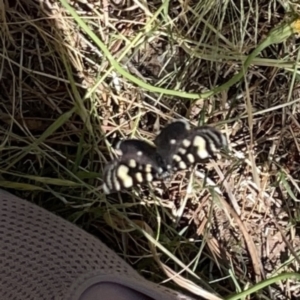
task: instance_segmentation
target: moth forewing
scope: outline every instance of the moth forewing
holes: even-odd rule
[[[179,169],[183,170],[196,165],[196,164],[205,162],[209,158],[211,158],[215,156],[223,146],[227,145],[227,141],[221,132],[212,127],[208,126],[204,126],[200,127],[197,127],[189,132],[184,139],[180,142],[172,155],[172,164],[175,171]]]
[[[178,145],[176,153],[172,157],[173,159],[172,164],[174,170],[183,170],[187,169],[191,166],[203,161],[210,156],[207,147],[207,142],[206,138],[199,135],[195,135],[191,134],[179,145]]]
[[[190,128],[190,126],[188,122],[182,119],[178,120],[176,120],[168,124],[159,132],[154,141],[155,145],[158,147],[160,147],[168,142],[172,144],[177,140],[182,138],[189,132]]]
[[[120,151],[122,154],[124,156],[128,154],[133,154],[137,156],[149,156],[151,157],[155,155],[156,151],[156,147],[147,142],[142,140],[133,139],[129,139],[127,140],[123,140],[118,143],[116,147],[116,149]]]
[[[156,145],[158,154],[162,157],[162,168],[163,170],[162,177],[166,178],[170,175],[170,171],[172,171],[173,165],[173,155],[177,153],[178,145],[180,145],[183,139],[188,135],[190,128],[189,124],[184,120],[176,120],[171,123],[167,124],[155,138],[154,143]]]

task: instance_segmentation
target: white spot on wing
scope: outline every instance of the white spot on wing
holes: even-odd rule
[[[196,136],[193,141],[193,146],[197,148],[197,154],[200,159],[204,159],[210,156],[208,152],[207,153],[206,145],[206,141],[203,137],[199,136]]]
[[[181,157],[178,155],[176,153],[173,157],[173,158],[176,162],[180,162],[181,161]]]
[[[128,165],[132,168],[136,168],[137,164],[135,160],[134,159],[130,159],[128,163]]]
[[[187,151],[187,150],[183,148],[179,148],[178,152],[183,155],[185,155]]]
[[[138,151],[137,154],[138,156],[142,156],[143,155],[142,151]]]
[[[115,188],[118,192],[119,190],[120,192],[121,188],[119,181],[118,182],[117,178],[115,178],[115,183],[114,181]]]
[[[146,164],[145,168],[145,172],[150,173],[152,172],[152,168],[151,164]]]
[[[186,146],[186,148],[190,146],[191,144],[191,142],[189,140],[185,139],[184,139],[182,143],[185,148]]]
[[[124,187],[127,188],[131,187],[133,184],[133,179],[128,175],[129,169],[127,166],[123,165],[120,165],[117,171],[117,177],[121,180]]]
[[[175,143],[176,145],[176,140],[175,139],[171,139],[170,142],[170,144],[174,145]]]
[[[187,156],[187,158],[190,163],[194,163],[195,162],[195,158],[194,157],[190,152]]]
[[[178,165],[180,169],[186,169],[187,167],[187,166],[184,161],[180,161]]]
[[[148,173],[146,175],[146,179],[149,183],[150,182],[154,179],[153,178],[152,174]]]
[[[138,174],[137,172],[135,176],[137,181],[141,183],[142,181],[143,183],[143,178],[142,173],[138,172]]]
[[[110,194],[110,190],[106,184],[104,183],[102,186],[103,190],[105,194]]]

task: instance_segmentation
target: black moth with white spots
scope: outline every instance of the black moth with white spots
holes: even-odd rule
[[[140,140],[130,139],[119,142],[117,149],[121,157],[115,160],[107,165],[104,171],[104,178],[103,191],[107,194],[124,190],[142,184],[156,180],[167,178],[174,172],[187,169],[211,157],[222,148],[227,146],[227,141],[224,135],[214,128],[209,126],[202,126],[191,129],[188,123],[183,120],[177,120],[167,125],[157,136],[154,141],[155,146]]]

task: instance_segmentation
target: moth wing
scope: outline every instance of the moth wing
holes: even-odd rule
[[[209,126],[202,126],[194,129],[190,131],[188,135],[177,146],[177,148],[172,157],[172,166],[174,171],[179,170],[183,170],[188,168],[199,163],[202,163],[209,158],[213,158],[218,151],[222,148],[227,147],[227,141],[225,137],[221,132],[214,128]]]
[[[131,139],[133,140],[124,140],[117,145],[117,149],[121,154],[120,158],[108,164],[104,171],[103,189],[106,194],[108,194],[131,188],[139,184],[150,182],[159,177],[159,175],[162,170],[159,161],[159,156],[157,155],[155,147],[143,141]]]
[[[164,165],[168,171],[172,168],[172,157],[176,152],[178,148],[184,138],[189,135],[190,126],[186,121],[182,120],[176,120],[169,124],[164,127],[159,134],[155,137],[154,143],[157,147],[157,151],[164,161]]]

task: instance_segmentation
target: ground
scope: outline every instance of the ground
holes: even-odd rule
[[[300,10],[299,4],[288,1],[260,1],[259,5],[245,1],[172,1],[163,3],[155,1],[80,1],[72,2],[20,0],[0,3],[1,21],[0,66],[0,186],[65,218],[101,239],[150,281],[163,282],[174,273],[180,273],[179,277],[164,284],[191,294],[201,295],[206,299],[223,299],[254,286],[254,291],[245,294],[243,299],[300,299],[299,280],[292,273],[276,281],[276,276],[299,271],[300,232],[299,143],[300,139],[299,60],[299,26],[297,20]],[[150,187],[116,195],[105,196],[101,188],[103,168],[114,156],[113,146],[118,139],[131,136],[152,141],[159,128],[176,118],[186,118],[193,126],[208,124],[221,130],[229,140],[229,149],[219,161],[212,161],[192,171],[178,173],[166,187],[157,182]],[[295,31],[286,35],[283,30],[271,31],[291,23]],[[87,29],[68,9],[67,4],[88,25]],[[273,278],[261,290],[256,284]],[[255,52],[248,66],[246,60]],[[201,288],[208,292],[205,297]],[[183,272],[184,265],[190,268]]]

